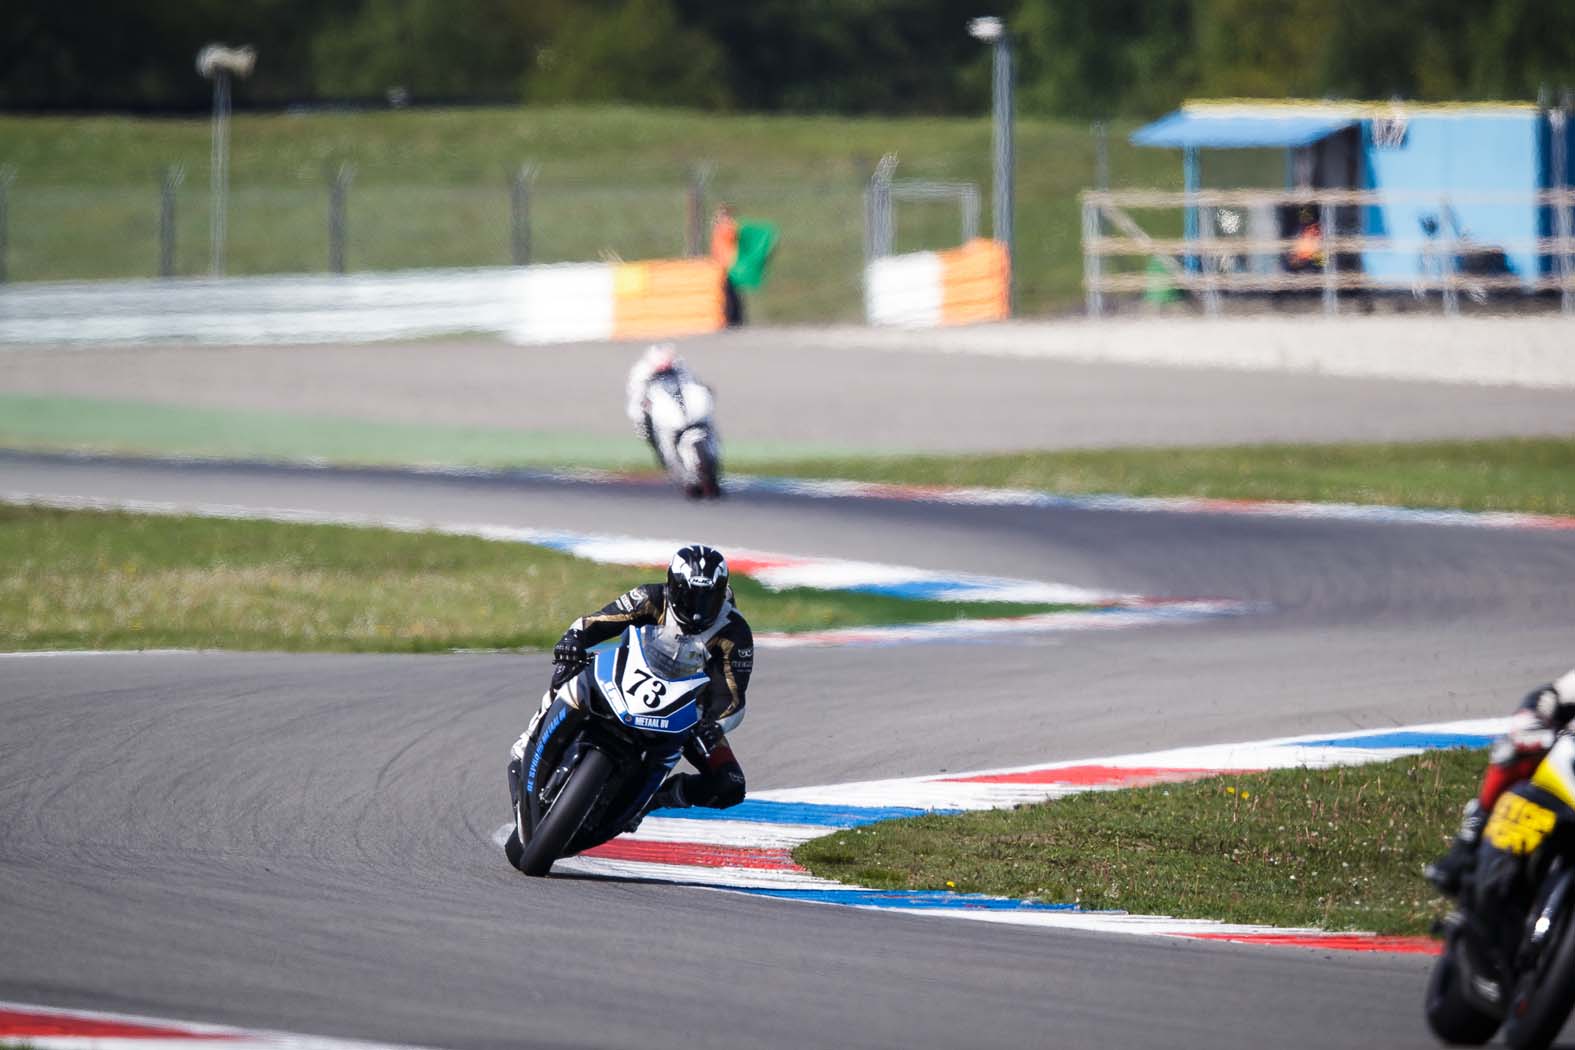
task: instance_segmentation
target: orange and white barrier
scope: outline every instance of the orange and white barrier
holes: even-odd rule
[[[616,264],[614,270],[612,339],[659,339],[718,330],[725,326],[723,285],[724,273],[720,264],[709,257]]]
[[[220,344],[273,344],[352,343],[481,332],[495,333],[516,342],[532,344],[617,339],[666,339],[724,328],[722,269],[712,259],[674,260],[371,273],[195,279],[27,283],[0,286],[0,343],[193,342]]]
[[[516,342],[535,343],[623,339],[661,339],[719,330],[724,326],[723,277],[720,265],[708,258],[619,263],[575,264],[526,268],[519,278],[517,321],[506,334]]]
[[[976,239],[953,250],[904,254],[877,259],[867,266],[865,276],[866,316],[870,324],[912,327],[931,327],[1001,320],[1008,318],[1009,264],[1004,244],[989,239]]]

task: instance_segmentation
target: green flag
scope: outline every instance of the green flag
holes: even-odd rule
[[[729,278],[737,287],[751,289],[759,288],[764,282],[770,257],[775,248],[778,237],[777,227],[773,224],[749,220],[740,222],[738,233],[738,245],[736,258],[728,273]]]

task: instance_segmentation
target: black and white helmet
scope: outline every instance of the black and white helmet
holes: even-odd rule
[[[666,605],[675,623],[686,633],[696,634],[704,632],[714,624],[726,601],[729,583],[729,572],[725,559],[719,551],[706,545],[692,544],[677,550],[669,566],[666,584]]]

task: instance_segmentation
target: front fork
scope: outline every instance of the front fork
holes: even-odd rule
[[[566,750],[555,754],[557,741],[570,739],[586,716],[562,695],[549,690],[524,733],[511,746],[507,777],[517,830],[521,841],[528,841],[530,831],[541,817],[556,790],[560,790],[577,754]]]
[[[545,692],[537,709],[524,732],[511,744],[507,773],[507,778],[510,791],[511,805],[517,807],[521,796],[521,776],[524,766],[525,756],[530,749],[530,741],[546,712],[551,706],[554,700],[554,691],[550,689]]]

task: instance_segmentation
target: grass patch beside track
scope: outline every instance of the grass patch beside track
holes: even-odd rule
[[[625,588],[661,577],[657,570],[602,565],[525,544],[369,528],[171,517],[0,505],[0,650],[169,647],[265,650],[426,651],[466,648],[550,647],[573,618],[608,602]],[[748,577],[734,576],[735,595],[756,630],[790,631],[1054,611],[1065,606],[912,601],[886,596],[801,589],[773,592]]]
[[[1299,501],[1575,515],[1575,437],[1376,444],[1266,445],[1027,452],[967,455],[853,455],[835,449],[730,440],[724,450],[728,469],[747,474],[921,485],[1022,488],[1057,493]],[[115,400],[0,394],[0,447],[36,451],[65,450],[133,455],[210,457],[285,462],[313,461],[354,465],[444,465],[502,470],[587,467],[652,473],[650,452],[634,438],[521,431],[493,428],[385,423],[254,411],[223,411]]]
[[[815,874],[880,889],[943,889],[1082,904],[1085,908],[1251,923],[1397,934],[1424,934],[1444,904],[1420,875],[1422,865],[1443,850],[1458,823],[1461,803],[1475,792],[1485,760],[1483,751],[1436,751],[1387,763],[1319,770],[1292,769],[1119,791],[1079,794],[1049,803],[1012,809],[891,821],[814,840],[795,849],[794,858]]]
[[[653,473],[653,458],[647,445],[632,433],[619,436],[464,425],[376,421],[259,410],[204,408],[119,399],[0,394],[0,447],[17,450],[82,452],[118,455],[223,458],[285,463],[308,461],[364,466],[456,466],[492,469],[576,467]],[[728,460],[745,466],[777,459],[843,455],[849,447],[740,440],[727,441]]]
[[[1116,493],[1130,495],[1352,503],[1446,509],[1513,511],[1560,515],[1575,514],[1575,438],[1509,439],[1391,444],[1260,445],[1195,448],[1129,449],[965,455],[821,458],[761,463],[758,474],[923,485],[1023,488],[1070,494]]]

